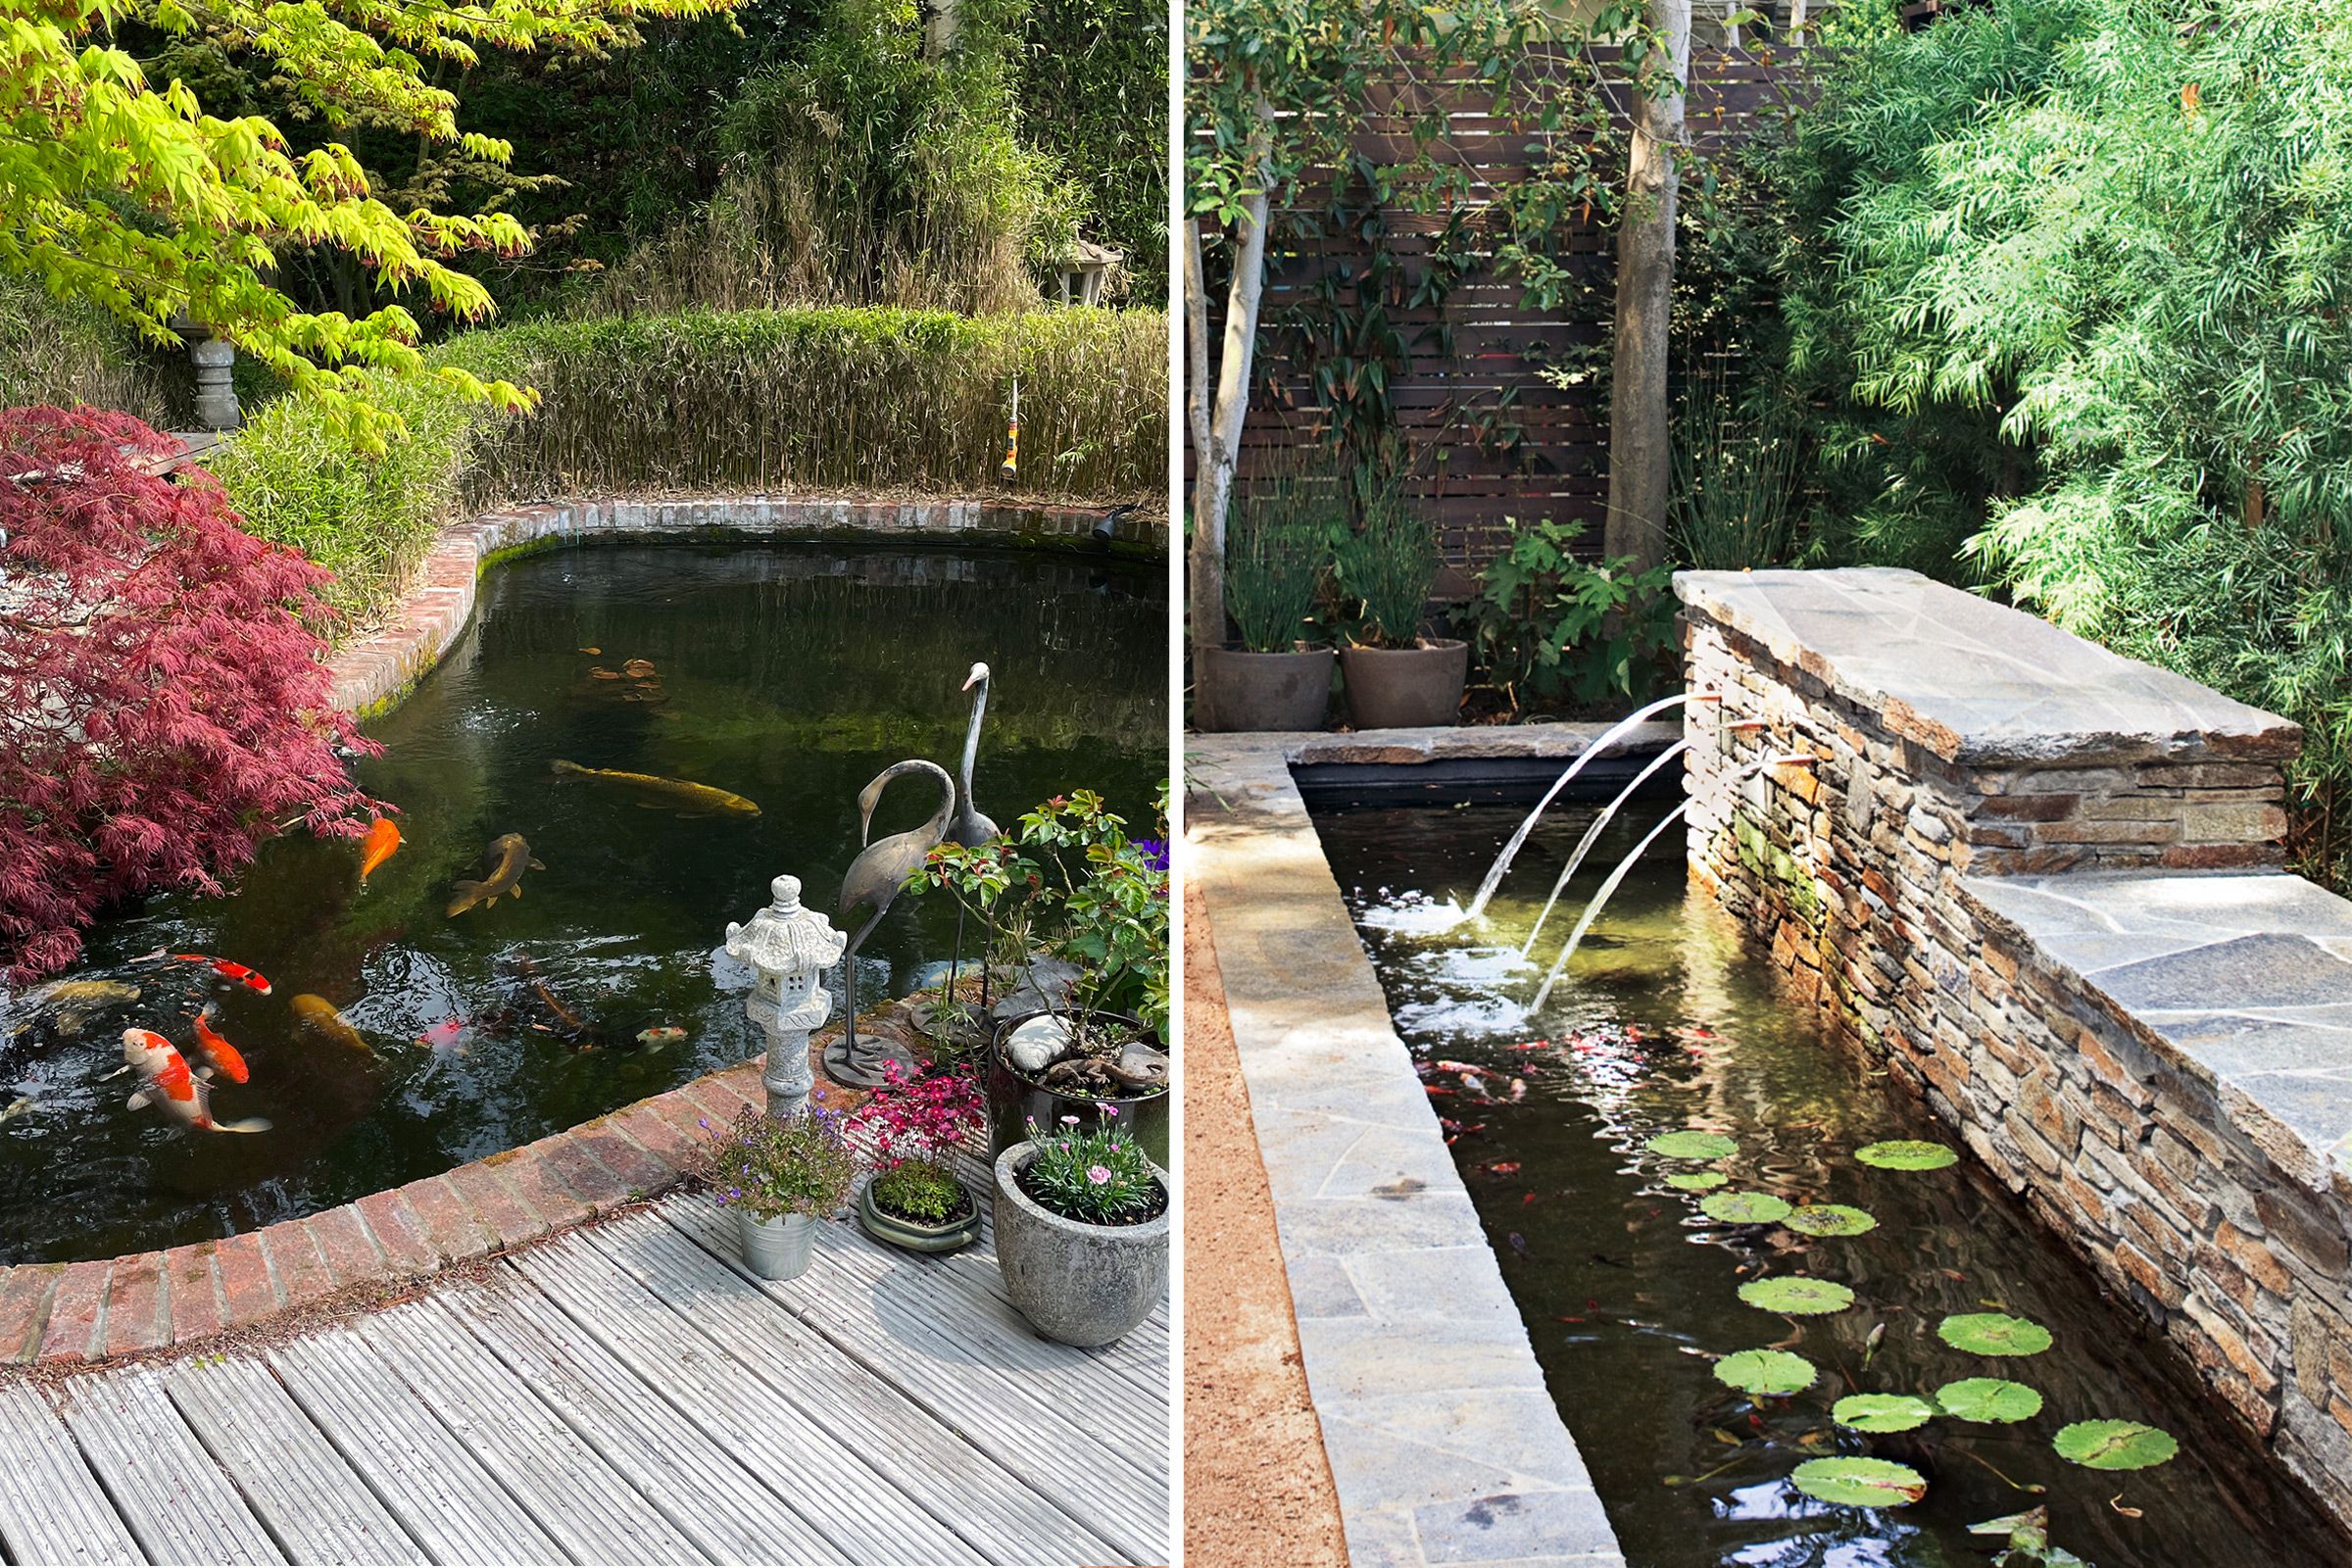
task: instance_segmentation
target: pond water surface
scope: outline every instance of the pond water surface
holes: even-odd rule
[[[1405,1040],[1421,1061],[1459,1166],[1555,1396],[1634,1568],[1982,1568],[2001,1546],[1967,1527],[2047,1503],[2053,1544],[2101,1568],[2309,1568],[2352,1562],[2352,1551],[2197,1394],[2177,1354],[2117,1302],[1970,1158],[1936,1173],[1886,1172],[1856,1163],[1853,1150],[1883,1139],[1958,1140],[1778,995],[1768,961],[1684,874],[1680,832],[1669,832],[1606,908],[1540,1018],[1523,1008],[1580,907],[1552,916],[1531,967],[1515,954],[1591,811],[1560,806],[1545,817],[1479,929],[1442,930],[1446,905],[1465,906],[1523,807],[1318,811],[1316,825]],[[1667,1175],[1697,1170],[1645,1151],[1652,1136],[1690,1127],[1732,1136],[1728,1189],[1864,1207],[1880,1224],[1861,1236],[1817,1239],[1779,1226],[1716,1224]],[[1849,1393],[1927,1394],[1970,1376],[2026,1382],[2045,1396],[2041,1414],[2011,1427],[1938,1419],[1909,1434],[1867,1436],[1835,1426],[1829,1408]],[[1833,1506],[1804,1497],[1787,1480],[1798,1461],[1842,1453],[1910,1463],[1930,1480],[1924,1501],[1898,1510]],[[2150,1422],[2180,1439],[2179,1458],[2144,1472],[2093,1472],[2058,1458],[2050,1443],[2060,1425],[2095,1417]],[[1715,1381],[1712,1357],[1758,1347],[1793,1350],[1823,1369],[1814,1388],[1790,1398],[1751,1398]],[[1953,1349],[1934,1332],[1944,1314],[1989,1311],[2032,1318],[2055,1336],[2045,1353],[1993,1360]],[[1744,1305],[1736,1289],[1758,1276],[1801,1273],[1844,1283],[1857,1303],[1828,1316],[1787,1318]],[[1578,879],[1588,892],[1657,817],[1653,807],[1613,827]]]
[[[202,1240],[304,1214],[529,1141],[746,1057],[760,1047],[740,1006],[752,976],[719,951],[725,925],[765,906],[773,875],[802,876],[809,904],[837,915],[841,876],[859,848],[857,792],[886,763],[920,756],[955,770],[967,723],[966,670],[984,661],[995,674],[974,786],[977,804],[1005,824],[1054,794],[1095,788],[1144,835],[1166,764],[1164,571],[1003,552],[823,547],[634,546],[564,550],[505,564],[483,580],[480,613],[447,661],[368,731],[386,750],[358,767],[363,787],[398,807],[405,845],[361,887],[358,844],[291,835],[270,843],[230,899],[155,897],[101,923],[67,982],[109,981],[139,996],[0,1012],[0,1262],[95,1257]],[[250,1063],[250,1083],[216,1085],[214,1114],[273,1124],[254,1136],[194,1132],[125,1106],[121,1032],[141,1024],[189,1049],[194,1013],[210,1002],[218,1029]],[[956,936],[952,904],[904,896],[868,941],[859,968],[864,1002],[909,991]],[[555,760],[707,783],[756,802],[759,815],[679,815],[608,781],[557,775]],[[528,842],[521,895],[448,916],[452,884],[481,877],[489,845],[511,833]],[[939,803],[935,786],[902,778],[881,803],[875,835],[916,826]],[[191,963],[139,961],[153,950],[220,956],[261,971],[273,989],[265,997]],[[322,998],[358,1030],[367,1050],[339,1046],[302,1025],[292,1003]]]

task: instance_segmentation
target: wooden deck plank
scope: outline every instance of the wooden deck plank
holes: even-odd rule
[[[237,1486],[260,1519],[295,1561],[310,1564],[419,1564],[431,1561],[259,1360],[235,1357],[175,1362],[160,1372],[163,1386],[183,1418]]]
[[[702,1558],[700,1548],[556,1416],[530,1390],[430,1302],[413,1302],[373,1314],[357,1325],[360,1336],[409,1386],[459,1441],[578,1563],[684,1563]]]
[[[0,1490],[0,1545],[13,1563],[143,1565],[147,1560],[89,1467],[72,1434],[35,1388],[22,1381],[0,1384],[0,1462],[8,1481]]]
[[[950,1433],[893,1385],[871,1373],[763,1297],[741,1288],[732,1272],[683,1235],[648,1215],[599,1230],[593,1238],[609,1258],[695,1323],[801,1409],[808,1420],[853,1449],[906,1493],[988,1553],[992,1561],[1014,1563],[1098,1563],[1117,1555],[1114,1546],[963,1438]]]
[[[813,1269],[800,1280],[760,1286],[763,1293],[790,1306],[804,1322],[1023,1477],[1048,1494],[1139,1561],[1168,1560],[1169,1470],[1137,1457],[1141,1422],[1118,1427],[1119,1408],[1092,1409],[1052,1390],[1049,1379],[1025,1367],[1006,1367],[987,1348],[959,1338],[962,1324],[897,1301],[834,1271]],[[707,1204],[670,1202],[655,1208],[653,1215],[696,1240],[722,1262],[737,1269],[731,1237],[713,1235],[715,1215]]]
[[[455,1317],[638,1490],[664,1506],[670,1518],[715,1562],[839,1564],[849,1561],[792,1504],[822,1505],[787,1481],[778,1493],[670,1406],[662,1396],[584,1332],[531,1283],[507,1267],[482,1284],[455,1292],[445,1299]]]
[[[76,1381],[59,1396],[60,1413],[111,1498],[116,1511],[150,1559],[157,1563],[279,1564],[289,1560],[230,1480],[180,1416],[152,1370],[136,1369],[113,1376]]]
[[[514,1266],[556,1300],[572,1320],[631,1367],[649,1385],[666,1392],[680,1411],[760,1473],[787,1476],[828,1504],[816,1523],[854,1561],[879,1563],[970,1563],[976,1548],[910,1501],[883,1476],[800,1419],[793,1406],[762,1382],[748,1375],[696,1327],[647,1293],[577,1234],[556,1244],[515,1256]]]
[[[292,1396],[411,1535],[437,1562],[451,1564],[563,1564],[569,1561],[558,1544],[471,1455],[451,1441],[446,1429],[351,1331],[337,1329],[273,1348],[267,1358]]]

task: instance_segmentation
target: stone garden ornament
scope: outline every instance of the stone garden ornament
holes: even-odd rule
[[[761,1029],[767,1044],[762,1079],[770,1114],[780,1118],[796,1117],[805,1110],[813,1085],[808,1039],[830,1015],[833,1001],[818,979],[842,957],[847,941],[823,913],[804,906],[800,898],[802,884],[796,876],[780,875],[771,882],[772,905],[756,913],[749,924],[728,923],[724,951],[757,971],[756,985],[744,1004],[747,1017]]]

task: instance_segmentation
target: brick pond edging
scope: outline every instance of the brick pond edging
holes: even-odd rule
[[[330,660],[335,706],[367,714],[391,703],[432,667],[463,632],[473,611],[478,577],[497,559],[534,549],[594,540],[707,538],[776,539],[838,535],[876,538],[1072,546],[1089,539],[1105,509],[950,501],[897,501],[752,496],[696,498],[594,499],[495,509],[442,529],[421,564],[417,580],[387,626],[343,648]],[[1113,522],[1113,542],[1126,548],[1165,556],[1167,521],[1129,511]]]
[[[2282,871],[2283,772],[2302,739],[2294,724],[2074,639],[2030,616],[1901,571],[1683,573],[1689,684],[1724,703],[1689,709],[1690,858],[1698,878],[1768,946],[1794,995],[1907,1085],[2115,1291],[2180,1345],[2223,1404],[2344,1524],[2352,1520],[2352,903]],[[1746,763],[1794,750],[1816,763],[1740,776]],[[1760,732],[1718,727],[1742,717],[1768,720]]]
[[[1187,735],[1186,872],[1203,903],[1274,1209],[1306,1379],[1333,1477],[1351,1566],[1508,1563],[1517,1568],[1623,1568],[1615,1537],[1558,1409],[1333,876],[1290,768],[1308,761],[1436,762],[1454,757],[1575,757],[1603,726],[1561,725],[1356,733]]]

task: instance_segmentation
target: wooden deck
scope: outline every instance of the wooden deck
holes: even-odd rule
[[[677,1197],[500,1259],[483,1280],[444,1279],[416,1299],[265,1348],[87,1372],[57,1382],[0,1381],[0,1548],[9,1563],[1166,1563],[1170,1553],[1169,1333],[1165,1307],[1115,1347],[1082,1352],[1038,1339],[1004,1298],[992,1240],[950,1259],[917,1258],[875,1245],[850,1224],[824,1226],[810,1272],[783,1285],[758,1283],[738,1267],[732,1221],[699,1198]]]

